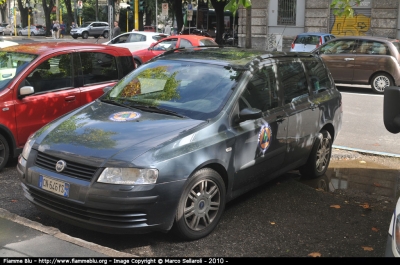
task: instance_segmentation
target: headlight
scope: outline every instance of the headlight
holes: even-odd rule
[[[26,160],[27,160],[32,147],[34,142],[32,139],[33,137],[33,133],[28,139],[25,145],[24,146],[22,153],[22,157]]]
[[[129,185],[144,184],[152,184],[156,183],[158,176],[158,169],[149,169],[127,168],[105,168],[97,181],[102,183],[117,184]]]

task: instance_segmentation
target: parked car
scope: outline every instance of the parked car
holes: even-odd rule
[[[144,49],[150,47],[150,45],[168,36],[166,35],[161,33],[151,32],[136,31],[132,32],[124,33],[118,36],[107,42],[103,43],[105,45],[110,45],[127,48],[132,52],[137,50]]]
[[[400,87],[386,87],[384,93],[384,123],[387,130],[392,133],[396,134],[400,132]],[[389,227],[388,236],[385,254],[386,257],[400,257],[400,198],[399,198],[393,213]]]
[[[28,36],[28,32],[30,31],[30,35],[33,36],[41,36],[46,34],[45,28],[41,25],[31,25],[28,31],[28,26],[20,29],[18,31],[18,35],[21,36]]]
[[[105,87],[113,86],[117,81],[134,69],[134,63],[130,52],[126,49],[116,47],[92,44],[74,43],[29,43],[4,48],[0,50],[0,109],[2,113],[0,117],[0,170],[4,167],[10,157],[17,157],[29,136],[31,134],[50,121],[101,96]]]
[[[293,52],[310,52],[325,43],[332,39],[333,39],[337,38],[333,35],[328,33],[318,33],[311,32],[307,33],[303,33],[296,36],[291,45],[291,47],[290,51]]]
[[[6,25],[10,25],[7,23],[0,23],[0,34],[3,35],[4,35],[3,30],[8,26]]]
[[[327,171],[331,155],[332,144],[340,129],[342,121],[342,98],[322,61],[316,56],[259,51],[217,48],[198,48],[180,52],[169,52],[131,72],[107,93],[95,101],[48,124],[30,137],[19,159],[17,169],[26,198],[40,209],[63,221],[105,233],[141,233],[156,230],[167,231],[172,229],[185,239],[198,239],[210,234],[218,224],[227,202],[285,172],[299,168],[303,178],[319,177]]]
[[[83,23],[80,27],[71,29],[70,31],[70,35],[75,39],[79,38],[77,37],[81,37],[86,40],[89,36],[93,36],[94,38],[98,38],[101,36],[105,37],[103,38],[108,38],[110,29],[108,23],[106,22],[94,21],[96,22],[87,22]]]
[[[365,36],[350,36],[346,37],[337,38],[326,43],[312,52],[321,57],[329,69],[336,83],[364,85],[370,85],[373,91],[377,93],[383,93],[385,88],[389,86],[400,86],[400,72],[399,63],[400,57],[399,53],[400,47],[400,42],[395,39],[390,39],[381,37]]]
[[[187,48],[195,46],[218,46],[218,44],[211,38],[195,35],[176,35],[178,36],[173,36],[165,38],[158,42],[154,43],[148,48],[132,52],[135,62],[137,67],[155,57],[156,56],[161,54],[168,50],[179,48]]]
[[[3,30],[2,35],[5,36],[3,35],[8,35],[12,36],[15,35],[14,30],[14,26],[12,25],[7,25]],[[18,35],[18,32],[23,28],[19,25],[18,26],[17,24],[16,29]]]

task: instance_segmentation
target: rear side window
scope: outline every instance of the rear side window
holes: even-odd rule
[[[120,63],[122,74],[122,76],[124,76],[131,72],[135,68],[134,66],[134,62],[132,57],[130,56],[120,56],[122,57],[117,57]]]
[[[385,55],[389,54],[388,48],[387,47],[384,43],[373,41],[367,40],[363,40],[361,41],[360,41],[356,49],[357,54],[361,54],[378,55]]]
[[[89,85],[97,83],[107,82],[114,81],[118,80],[118,73],[115,56],[110,55],[105,53],[93,52],[82,52],[80,54],[82,67],[83,83],[85,85]]]
[[[278,64],[278,71],[281,80],[284,93],[284,103],[286,104],[291,103],[297,100],[302,98],[304,96],[308,96],[308,85],[306,75],[305,76],[303,65],[299,62],[286,62]]]
[[[332,88],[331,80],[330,80],[326,69],[321,61],[316,58],[311,58],[303,61],[307,70],[311,83],[311,88],[313,92],[317,92],[321,90],[328,89]]]
[[[203,39],[199,41],[199,46],[213,46],[217,45],[215,42],[209,39]]]
[[[186,48],[191,47],[193,46],[190,41],[189,41],[185,39],[181,39],[180,42],[179,47],[184,47]]]

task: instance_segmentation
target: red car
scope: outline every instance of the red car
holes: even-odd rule
[[[202,46],[219,46],[212,38],[202,36],[194,35],[179,35],[177,36],[173,36],[165,38],[151,45],[148,49],[144,49],[133,52],[132,53],[134,59],[137,67],[153,58],[154,57],[163,53],[168,50],[185,47]]]
[[[113,86],[116,82],[134,69],[134,62],[131,54],[128,49],[97,44],[71,43],[62,43],[51,42],[47,43],[35,43],[23,44],[0,49],[0,170],[4,167],[10,157],[17,157],[31,134],[54,119],[90,102],[103,95],[105,87]]]

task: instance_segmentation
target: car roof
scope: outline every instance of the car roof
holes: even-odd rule
[[[224,48],[219,47],[211,48],[192,47],[194,48],[191,48],[180,49],[179,52],[166,52],[163,54],[154,58],[155,60],[159,59],[170,60],[180,60],[201,62],[205,63],[244,68],[248,68],[250,64],[257,64],[262,61],[275,58],[292,57],[314,57],[314,55],[306,52],[302,53],[294,52],[271,52],[263,50],[259,50],[224,47]]]
[[[326,33],[312,32],[305,32],[307,33],[302,33],[297,35],[297,36],[310,35],[321,36],[330,35],[334,35],[330,33]]]
[[[55,53],[55,52],[83,50],[93,50],[98,51],[113,50],[118,51],[119,54],[123,56],[131,56],[129,49],[113,46],[104,45],[91,43],[87,43],[57,42],[41,42],[43,43],[37,42],[39,43],[28,43],[22,44],[15,46],[7,47],[0,50],[6,52],[18,52],[31,54],[42,55],[46,55]]]
[[[346,36],[342,37],[339,37],[333,40],[350,39],[355,39],[372,40],[386,41],[393,42],[398,41],[397,39],[387,38],[388,37],[371,36]]]
[[[194,35],[184,34],[186,35],[178,35],[170,36],[166,38],[162,39],[162,41],[170,39],[179,38],[185,38],[195,40],[209,39],[213,40],[215,40],[211,38],[206,36]]]

